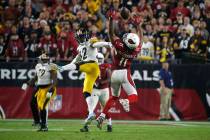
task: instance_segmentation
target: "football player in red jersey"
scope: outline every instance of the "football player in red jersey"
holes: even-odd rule
[[[115,102],[119,100],[120,103],[125,111],[128,112],[130,111],[130,104],[137,102],[138,98],[137,92],[135,86],[135,85],[131,77],[130,68],[133,59],[137,57],[137,56],[140,51],[142,43],[141,39],[143,38],[141,27],[141,22],[140,18],[137,18],[133,19],[135,25],[137,30],[137,33],[127,33],[123,35],[122,39],[121,39],[114,34],[113,24],[113,20],[111,15],[110,17],[109,30],[109,35],[111,42],[113,46],[113,62],[112,67],[111,84],[112,96],[107,102],[103,110],[103,111],[96,120],[97,122],[97,126],[100,130],[102,128],[102,124],[108,114],[108,111],[114,103]],[[127,99],[119,99],[120,94],[121,90],[121,86],[123,88],[126,93],[127,93],[128,97]]]
[[[79,130],[82,132],[87,132],[89,131],[89,127],[87,126],[93,121],[91,120],[95,119],[95,114],[93,111],[95,110],[96,106],[98,103],[99,102],[101,106],[101,109],[103,109],[105,105],[109,98],[109,89],[110,85],[111,69],[111,65],[107,63],[104,63],[104,58],[103,54],[99,53],[98,53],[96,57],[97,57],[100,70],[100,74],[95,83],[92,93],[90,97],[92,98],[92,102],[90,106],[88,108],[89,113],[87,118],[85,119],[85,123],[82,129]],[[108,132],[112,132],[112,125],[111,118],[109,117],[107,117],[107,130]]]

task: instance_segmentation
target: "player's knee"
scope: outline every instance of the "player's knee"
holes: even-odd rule
[[[88,92],[83,92],[83,95],[85,99],[90,96],[92,95]]]
[[[138,100],[138,96],[135,94],[130,95],[128,97],[129,103],[136,103]]]

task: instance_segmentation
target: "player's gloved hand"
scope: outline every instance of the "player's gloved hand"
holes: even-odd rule
[[[141,24],[142,22],[142,21],[141,17],[134,15],[133,18],[133,24],[136,25],[136,26]]]
[[[113,46],[111,42],[108,42],[108,43],[110,50]]]
[[[26,90],[28,88],[28,84],[27,83],[23,83],[22,87],[21,88],[22,90]]]

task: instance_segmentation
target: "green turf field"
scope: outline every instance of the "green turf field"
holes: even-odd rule
[[[154,121],[113,121],[113,133],[106,132],[105,124],[103,130],[98,130],[94,124],[90,126],[90,132],[82,133],[78,131],[82,126],[82,120],[49,120],[49,132],[36,132],[36,128],[31,126],[32,120],[0,120],[0,140],[210,140],[210,122],[172,122],[168,121],[164,122]]]

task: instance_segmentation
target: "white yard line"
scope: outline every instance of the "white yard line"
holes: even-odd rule
[[[150,121],[134,120],[113,120],[113,123],[128,124],[143,124],[148,125],[146,124],[150,125],[154,124],[155,125],[169,125],[186,126],[194,126],[205,125],[210,127],[210,122],[206,122],[200,121],[202,122],[196,121]],[[69,123],[73,122],[77,122],[82,124],[84,121],[85,120],[77,119],[49,119],[49,122],[69,122]],[[0,123],[7,122],[32,122],[32,119],[8,119],[4,120],[0,120]]]

